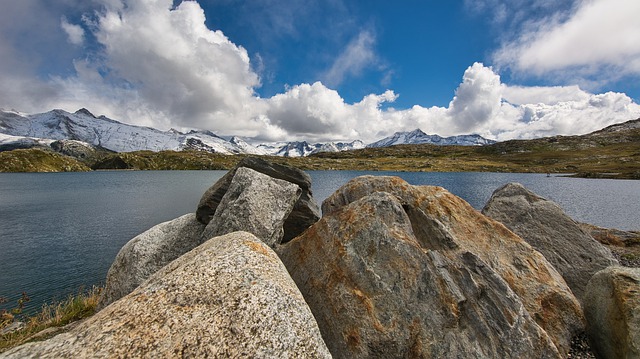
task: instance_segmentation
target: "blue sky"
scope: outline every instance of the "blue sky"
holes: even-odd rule
[[[224,135],[240,135],[254,141],[302,140],[317,141],[361,139],[368,143],[398,131],[418,129],[442,135],[475,133],[498,140],[584,133],[615,123],[640,117],[640,3],[636,0],[496,0],[424,1],[268,0],[256,1],[222,0],[179,1],[171,0],[23,0],[4,3],[0,20],[0,107],[29,113],[42,112],[58,107],[72,112],[81,107],[123,122],[164,128],[205,129]]]

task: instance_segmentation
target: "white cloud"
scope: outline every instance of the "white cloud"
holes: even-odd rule
[[[583,101],[589,98],[590,94],[580,89],[578,85],[568,86],[509,86],[503,85],[502,98],[508,102],[515,105],[528,104],[534,104],[543,103],[549,105],[554,105],[560,102],[575,101]]]
[[[76,45],[83,45],[85,33],[84,30],[81,26],[69,23],[65,16],[61,20],[61,26],[62,28],[68,36],[68,40],[71,44]]]
[[[502,95],[502,87],[500,83],[500,77],[489,68],[480,63],[475,63],[465,71],[462,82],[456,91],[456,95],[449,105],[449,114],[452,118],[457,130],[465,132],[473,131],[494,117],[500,106]]]
[[[358,36],[351,41],[340,55],[335,60],[330,68],[322,77],[324,82],[331,87],[336,87],[341,84],[344,80],[351,76],[358,76],[368,67],[375,65],[378,61],[377,56],[374,50],[375,40],[375,36],[369,31],[361,31]]]
[[[547,20],[538,22],[534,28],[525,28],[518,38],[505,44],[493,55],[499,65],[511,67],[514,72],[540,76],[545,75],[582,78],[598,77],[598,81],[605,82],[611,79],[617,80],[624,75],[640,75],[640,22],[637,17],[640,12],[640,2],[636,0],[592,0],[580,2],[568,18],[551,17]]]
[[[298,85],[268,100],[267,118],[271,126],[276,126],[296,139],[319,140],[337,139],[341,140],[358,138],[371,142],[398,131],[407,131],[419,128],[428,133],[435,133],[445,136],[475,133],[494,139],[530,138],[564,134],[581,134],[591,132],[612,124],[640,117],[640,106],[623,93],[590,94],[576,86],[558,87],[511,87],[500,82],[500,78],[491,68],[477,62],[467,69],[453,99],[448,107],[436,107],[426,108],[417,105],[405,110],[381,109],[383,103],[391,103],[398,97],[392,90],[379,95],[367,95],[360,103],[346,104],[339,94],[320,83]]]
[[[292,87],[284,93],[276,95],[267,100],[268,108],[266,115],[271,124],[283,129],[289,134],[289,138],[316,141],[331,139],[336,140],[351,140],[359,138],[372,138],[380,129],[384,122],[384,114],[380,107],[383,102],[393,102],[397,97],[391,90],[379,95],[366,95],[361,102],[353,104],[347,104],[337,91],[328,88],[319,82],[312,84],[303,84]]]
[[[612,124],[640,117],[640,105],[636,104],[625,94],[609,92],[604,94],[590,94],[576,86],[560,87],[511,87],[502,83],[498,75],[489,67],[477,63],[466,69],[462,82],[448,108],[440,107],[427,108],[416,106],[406,110],[393,110],[381,111],[380,116],[382,120],[378,122],[379,129],[376,138],[401,130],[405,131],[420,128],[427,133],[435,133],[445,136],[461,134],[476,133],[491,139],[504,140],[518,138],[531,138],[557,135],[582,134],[594,131]]]
[[[122,10],[110,9],[99,16],[97,29],[95,35],[104,48],[104,65],[111,70],[113,77],[123,80],[137,91],[138,95],[152,108],[162,112],[180,127],[203,127],[216,128],[223,131],[243,125],[250,126],[257,100],[252,89],[260,84],[258,77],[250,68],[249,57],[245,49],[234,44],[220,31],[209,30],[205,25],[205,13],[196,1],[184,1],[173,10],[171,1],[147,0],[129,1]]]

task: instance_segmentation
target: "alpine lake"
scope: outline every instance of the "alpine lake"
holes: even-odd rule
[[[0,309],[14,308],[23,291],[32,299],[25,305],[25,314],[35,313],[44,303],[63,299],[81,289],[103,284],[109,267],[121,247],[132,238],[157,224],[196,210],[200,198],[206,189],[224,175],[227,171],[98,171],[63,173],[0,173],[0,297],[4,297],[9,301],[0,305]],[[417,172],[311,171],[307,171],[312,176],[314,197],[319,204],[334,191],[352,178],[362,175],[387,175],[398,176],[415,185],[439,185],[470,203],[476,209],[481,210],[494,190],[509,182],[518,182],[539,195],[556,202],[575,220],[603,227],[639,231],[640,227],[640,180],[586,179],[536,174],[469,172],[461,173]]]

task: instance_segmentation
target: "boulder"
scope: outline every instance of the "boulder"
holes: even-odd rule
[[[438,187],[410,185],[400,178],[363,176],[352,180],[334,193],[322,205],[324,217],[300,236],[279,248],[278,252],[309,304],[332,354],[337,357],[551,357],[566,357],[572,336],[584,329],[581,308],[562,278],[542,255],[502,225],[482,215],[461,199]]]
[[[6,358],[38,357],[42,358],[111,357],[187,357],[236,358],[240,357],[263,358],[330,358],[329,353],[321,337],[316,323],[300,292],[275,253],[252,234],[237,232],[210,240],[161,269],[131,293],[110,305],[70,331],[45,341],[26,344],[8,351],[0,355]]]
[[[267,175],[274,178],[284,180],[296,184],[301,188],[302,192],[292,211],[285,221],[283,242],[287,242],[301,233],[314,223],[320,218],[320,213],[319,208],[312,194],[311,185],[311,179],[308,174],[296,168],[278,164],[272,163],[262,159],[253,157],[248,157],[241,160],[234,169],[231,170],[204,193],[197,207],[196,215],[199,221],[204,224],[208,224],[213,217],[220,202],[227,190],[238,168],[245,167]]]
[[[195,214],[191,213],[157,225],[132,239],[121,248],[107,274],[105,287],[98,307],[103,307],[130,293],[139,285],[165,265],[201,244],[203,242],[201,236],[205,226],[196,220]]]
[[[233,178],[228,188],[220,202],[213,217],[206,227],[202,235],[206,239],[237,231],[244,231],[254,234],[269,246],[274,247],[280,243],[283,237],[283,224],[293,208],[301,192],[300,186],[287,181],[276,179],[248,168],[242,167],[236,170]]]
[[[593,274],[609,266],[618,264],[611,251],[588,234],[556,204],[539,196],[517,183],[509,183],[495,191],[482,211],[482,213],[502,223],[521,237],[542,254],[558,271],[563,277],[577,298],[582,299],[587,283]]]
[[[640,268],[610,267],[596,273],[589,282],[584,297],[584,309],[587,322],[587,331],[590,341],[591,347],[599,358],[640,358]]]

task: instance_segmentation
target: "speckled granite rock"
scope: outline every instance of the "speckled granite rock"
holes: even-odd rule
[[[236,232],[210,240],[161,269],[133,292],[110,305],[69,332],[58,335],[46,341],[26,344],[1,354],[2,358],[121,357],[198,357],[223,358],[240,357],[263,358],[330,358],[329,353],[321,337],[316,323],[299,290],[274,252],[254,236],[245,232]]]
[[[517,183],[509,183],[495,191],[482,211],[482,213],[502,223],[521,237],[542,254],[558,271],[563,277],[577,298],[581,299],[589,280],[593,274],[609,266],[618,265],[618,261],[613,256],[611,251],[588,234],[555,203],[539,196]]]
[[[314,223],[321,217],[318,205],[313,197],[311,186],[311,180],[310,176],[300,169],[273,163],[260,158],[252,157],[248,157],[241,160],[234,169],[231,170],[224,176],[209,188],[203,195],[197,207],[196,215],[199,221],[204,224],[208,224],[213,217],[220,202],[227,190],[238,168],[246,167],[274,178],[284,180],[298,185],[302,190],[301,194],[289,216],[285,219],[283,242],[287,242],[301,233]]]
[[[274,247],[282,241],[284,232],[283,225],[300,195],[301,191],[299,186],[290,182],[273,178],[248,168],[242,167],[237,169],[233,178],[226,192],[221,200],[213,217],[206,227],[203,233],[205,239],[237,231],[246,231],[255,235],[268,245]]]
[[[640,358],[640,269],[636,268],[614,267],[609,267],[595,274],[591,279],[588,284],[584,300],[584,309],[587,322],[587,332],[592,348],[599,358]]]
[[[203,243],[201,236],[205,226],[196,220],[195,214],[191,213],[155,226],[132,239],[121,248],[108,272],[104,290],[99,304],[101,308],[130,293],[139,285],[157,271],[173,260]]]
[[[330,349],[336,357],[375,357],[413,355],[435,356],[456,353],[463,357],[517,357],[523,354],[517,350],[530,350],[526,357],[566,357],[572,338],[585,328],[580,305],[562,278],[541,254],[501,224],[482,215],[467,203],[439,187],[410,185],[400,178],[364,176],[353,179],[328,198],[322,205],[324,217],[302,235],[279,248],[278,252],[310,305]],[[376,192],[386,192],[387,199],[376,204]],[[420,309],[423,303],[431,303],[434,310]],[[433,316],[426,320],[412,311]]]

